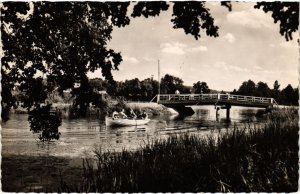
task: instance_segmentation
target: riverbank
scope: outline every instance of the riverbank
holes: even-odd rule
[[[163,115],[178,114],[177,112],[170,108],[168,108],[162,105],[152,102],[124,102],[124,106],[130,108],[131,108],[137,112],[145,111],[150,115]],[[62,118],[70,118],[70,116],[72,116],[71,110],[72,108],[72,104],[64,103],[53,103],[52,108],[61,114]],[[100,117],[102,113],[103,115],[101,108],[89,107],[87,110],[87,117]],[[19,106],[19,107],[15,109],[11,108],[11,113],[18,114],[27,114],[28,112],[26,109]]]
[[[146,111],[148,114],[153,115],[167,115],[178,114],[176,111],[170,108],[168,108],[160,104],[159,104],[152,102],[129,102],[125,104],[130,108],[131,108],[135,111]]]

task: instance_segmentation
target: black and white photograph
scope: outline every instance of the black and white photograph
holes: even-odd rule
[[[298,191],[299,175],[299,107],[299,2],[276,1],[75,1],[0,1],[1,29],[0,55],[1,59],[1,192],[64,193],[147,193],[169,192],[209,193],[246,192],[285,193]]]

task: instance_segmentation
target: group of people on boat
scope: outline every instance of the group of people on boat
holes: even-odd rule
[[[118,118],[127,119],[148,119],[148,114],[144,111],[137,115],[133,110],[134,109],[130,108],[129,115],[125,114],[125,110],[123,109],[119,112],[115,110],[112,114],[112,118],[115,119],[120,119]]]

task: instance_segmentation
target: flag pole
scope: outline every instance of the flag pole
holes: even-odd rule
[[[160,63],[159,62],[160,62],[158,58],[158,95],[160,94]]]

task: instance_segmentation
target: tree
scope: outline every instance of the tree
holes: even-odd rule
[[[230,93],[235,95],[239,93],[235,90],[237,89],[235,89]]]
[[[176,90],[179,90],[181,92],[185,91],[184,90],[183,80],[177,77],[167,74],[161,79],[161,93],[164,94],[174,94]]]
[[[141,81],[141,90],[142,100],[150,100],[157,94],[158,88],[158,81],[156,81],[150,78],[148,78]]]
[[[279,91],[280,85],[277,80],[274,82],[274,83],[273,87],[274,91]]]
[[[194,92],[199,94],[202,93],[209,93],[210,91],[210,90],[206,82],[202,82],[198,81],[198,82],[193,84],[193,86]]]
[[[266,97],[270,97],[272,96],[272,92],[270,88],[268,87],[267,83],[262,82],[258,82],[257,84],[256,93],[255,91],[255,96]]]
[[[107,84],[100,78],[95,78],[90,80],[89,81],[90,86],[94,89],[93,90],[101,91],[102,90],[106,90]]]
[[[29,3],[4,2],[1,11],[1,20],[5,23],[1,27],[2,39],[4,54],[1,60],[2,64],[1,72],[3,76],[2,84],[5,88],[5,95],[2,101],[2,105],[7,111],[16,101],[11,97],[12,83],[20,83],[20,88],[25,92],[28,97],[24,101],[24,107],[27,108],[30,115],[34,111],[51,111],[43,106],[49,92],[53,90],[52,85],[56,85],[61,94],[63,90],[70,88],[75,90],[71,93],[75,96],[75,105],[80,107],[84,114],[89,101],[96,98],[88,98],[93,92],[88,84],[87,72],[101,68],[103,76],[107,79],[112,81],[111,69],[117,69],[122,59],[120,54],[106,48],[106,43],[111,39],[112,25],[123,26],[129,23],[126,13],[122,12],[130,3],[96,3],[92,2],[88,3],[80,2],[37,2],[31,3],[34,8],[34,13],[27,19],[18,16],[21,14],[26,14],[29,9]],[[81,85],[79,89],[74,89],[74,82],[79,82]],[[42,124],[42,121],[37,119],[31,119],[38,124]],[[47,80],[47,86],[42,81],[44,76]],[[49,116],[42,119],[51,119]],[[47,125],[50,130],[54,128]],[[111,23],[107,22],[110,18]],[[45,112],[44,115],[50,115]]]
[[[299,2],[282,2],[276,1],[278,2],[259,2],[253,7],[259,9],[262,7],[263,11],[267,13],[268,12],[272,12],[272,16],[274,20],[274,23],[280,22],[280,34],[285,37],[286,41],[292,40],[292,33],[297,31],[298,30],[299,22]]]
[[[282,97],[282,104],[291,105],[297,105],[298,103],[299,96],[298,89],[293,89],[291,85],[289,83],[286,88],[283,89],[281,93]]]
[[[298,107],[299,103],[299,91],[298,87],[294,89],[293,101],[293,105],[297,105]]]
[[[273,94],[274,95],[272,95],[276,102],[279,102],[280,101],[279,96],[280,98],[280,89],[279,91],[280,85],[277,80],[276,80],[273,85],[273,92],[272,90]]]
[[[54,113],[50,111],[51,107],[50,105],[47,105],[31,110],[28,118],[30,125],[30,130],[34,132],[35,133],[39,133],[39,139],[42,141],[49,141],[53,139],[59,139],[60,134],[58,130],[58,128],[61,124],[61,118],[59,117]]]
[[[136,79],[129,80],[125,80],[125,84],[124,93],[125,94],[127,99],[136,100],[140,100],[138,99],[141,95],[141,83],[138,78],[134,78]]]
[[[238,88],[237,94],[242,95],[254,95],[256,90],[256,86],[255,84],[252,80],[248,80],[248,81],[243,82],[239,89]]]
[[[1,19],[4,25],[1,26],[3,42],[4,57],[2,59],[2,64],[1,72],[3,76],[2,83],[5,88],[3,94],[2,106],[7,110],[14,105],[15,101],[10,92],[13,87],[12,83],[17,82],[27,85],[27,82],[34,82],[36,76],[46,76],[48,81],[56,84],[60,92],[66,89],[73,89],[74,83],[80,82],[83,87],[86,81],[86,75],[88,71],[94,71],[100,68],[104,77],[108,80],[113,81],[111,70],[118,70],[118,66],[122,60],[120,54],[106,48],[106,44],[111,37],[112,27],[115,26],[122,27],[129,24],[130,20],[127,15],[129,2],[35,2],[28,3],[23,2],[4,2],[1,11]],[[205,6],[205,2],[176,2],[173,3],[174,17],[172,21],[174,24],[174,28],[183,28],[186,33],[190,33],[197,39],[200,35],[200,28],[206,31],[207,36],[217,36],[218,27],[214,25],[214,20]],[[170,5],[166,2],[138,2],[134,7],[131,17],[137,17],[142,16],[146,17],[159,15],[161,11],[167,10]],[[34,11],[28,18],[20,17],[21,14],[26,15],[32,5]],[[83,99],[80,93],[76,97]],[[13,67],[10,63],[17,64]],[[192,17],[186,17],[188,13]],[[26,66],[29,62],[32,65]],[[82,105],[87,103],[79,103]]]
[[[14,86],[14,82],[15,84],[13,77],[9,76],[12,74],[10,73],[5,73],[3,72],[3,68],[1,68],[2,81],[1,82],[2,86],[1,97],[2,97],[1,102],[1,106],[2,110],[1,113],[1,117],[3,121],[7,121],[9,118],[9,111],[14,105],[16,108],[16,98],[12,93]]]
[[[122,81],[120,82],[116,82],[118,83],[111,85],[110,83],[111,90],[115,90],[115,94],[118,96],[123,96],[125,94],[126,86],[124,82]],[[115,84],[116,86],[116,88],[112,88]]]

